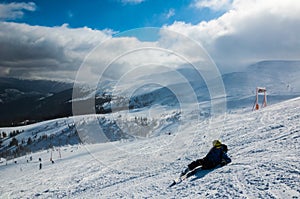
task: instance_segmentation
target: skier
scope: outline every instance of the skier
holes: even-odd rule
[[[39,158],[39,163],[40,161],[39,166],[40,171],[42,168],[42,160],[43,159]]]
[[[227,145],[223,144],[218,140],[214,140],[213,142],[213,146],[205,157],[201,159],[198,159],[189,164],[187,168],[181,173],[181,177],[182,176],[193,170],[198,167],[201,166],[202,169],[211,169],[216,167],[219,165],[223,166],[231,162],[231,159],[228,157],[227,152],[228,150]]]

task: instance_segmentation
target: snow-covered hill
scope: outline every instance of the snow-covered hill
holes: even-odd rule
[[[300,61],[262,61],[249,66],[245,70],[222,75],[225,91],[228,111],[235,111],[241,108],[251,110],[254,103],[256,87],[264,87],[267,89],[268,101],[269,104],[274,104],[282,101],[300,96],[300,68]],[[131,81],[127,86],[122,85],[122,87],[116,90],[115,95],[126,96],[126,92],[133,95],[116,99],[111,102],[112,106],[123,108],[127,106],[130,97],[130,107],[142,107],[160,104],[160,105],[179,106],[177,95],[189,96],[196,95],[199,103],[201,103],[201,107],[205,112],[209,112],[212,100],[208,86],[201,75],[202,71],[198,71],[189,66],[183,66],[174,71],[169,71],[156,74],[150,74],[141,77],[136,81]],[[132,86],[134,82],[134,86],[139,85],[145,85],[134,93],[128,92]],[[150,85],[146,82],[163,82],[166,86],[158,85]],[[187,90],[187,85],[191,86],[192,90]],[[171,92],[170,89],[179,93]]]
[[[66,118],[61,118],[42,122],[25,126],[15,127],[0,128],[0,157],[4,157],[9,159],[23,155],[28,153],[59,146],[79,144],[82,143],[100,143],[127,140],[142,139],[147,137],[151,137],[166,133],[168,133],[173,126],[176,126],[180,116],[180,112],[172,111],[163,111],[160,107],[155,114],[153,109],[152,112],[152,116],[148,116],[143,113],[148,111],[127,114],[123,112],[119,112],[107,115],[85,115]]]
[[[11,161],[1,163],[0,170],[1,174],[0,183],[0,198],[299,198],[300,154],[300,98],[287,101],[273,105],[259,111],[225,115],[201,121],[184,118],[177,122],[178,126],[169,129],[169,133],[129,142],[125,141],[120,141],[105,143],[68,146],[52,151],[48,150],[35,153],[15,159],[17,164]],[[211,146],[211,141],[219,137],[229,148],[229,154],[233,160],[231,164],[214,170],[200,172],[182,183],[171,188],[166,188],[185,166],[193,160],[204,156]],[[38,158],[42,159],[43,167],[40,171]],[[53,165],[49,160],[51,154],[55,162]],[[42,128],[46,124],[40,124]],[[169,125],[161,125],[162,128]],[[33,160],[29,161],[31,155]],[[58,152],[60,151],[61,159]]]
[[[147,108],[157,105],[167,106],[177,109],[179,106],[178,96],[189,96],[184,99],[188,102],[190,96],[195,95],[204,113],[209,115],[211,98],[208,86],[212,87],[215,85],[208,85],[204,80],[205,71],[196,71],[191,65],[184,65],[172,70],[166,70],[158,69],[147,72],[135,74],[123,81],[104,80],[98,83],[97,88],[91,87],[88,85],[80,84],[72,88],[73,84],[60,82],[37,80],[22,80],[6,78],[0,78],[0,121],[0,126],[12,126],[70,116],[72,115],[72,103],[76,103],[80,106],[91,101],[95,100],[96,113],[110,113],[112,108],[116,111],[127,109]],[[231,111],[242,108],[251,109],[254,101],[255,88],[258,86],[267,88],[268,98],[268,103],[273,104],[288,99],[300,96],[300,61],[262,61],[249,66],[246,70],[222,75],[222,79],[224,83],[228,111]],[[87,114],[94,113],[94,107],[92,102],[90,106],[81,110],[80,114]],[[205,77],[206,81],[213,77]],[[75,89],[77,94],[73,96]]]

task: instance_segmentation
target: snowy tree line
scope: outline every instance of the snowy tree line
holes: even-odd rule
[[[9,160],[18,157],[40,150],[51,148],[55,146],[61,146],[66,145],[71,143],[73,138],[73,144],[77,144],[81,142],[80,141],[77,130],[74,127],[74,125],[68,125],[67,129],[62,130],[59,132],[54,133],[49,135],[42,132],[36,132],[32,132],[31,136],[25,136],[19,135],[24,132],[24,130],[20,131],[19,130],[13,131],[9,133],[5,132],[0,133],[1,134],[0,139],[0,157],[3,157]],[[39,136],[38,133],[42,133]],[[7,143],[4,145],[4,141]],[[77,141],[74,141],[74,137],[75,139]]]

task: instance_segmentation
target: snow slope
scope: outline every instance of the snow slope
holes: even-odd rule
[[[111,100],[112,106],[123,108],[128,106],[128,101],[130,98],[130,106],[137,108],[142,107],[160,104],[176,107],[179,107],[178,96],[190,96],[194,93],[204,112],[209,112],[211,105],[211,90],[207,87],[217,86],[220,90],[222,85],[207,84],[202,75],[206,73],[203,71],[198,71],[189,66],[182,66],[175,71],[169,71],[141,76],[137,81],[130,80],[130,83],[117,85],[115,96],[127,96]],[[247,67],[247,69],[222,75],[222,80],[224,85],[228,111],[235,111],[240,108],[251,110],[255,100],[256,87],[266,87],[268,98],[268,104],[273,104],[300,96],[300,66],[300,61],[271,61],[258,62]],[[128,92],[134,87],[136,92]],[[215,78],[213,83],[219,83]],[[190,103],[187,98],[185,101]],[[159,82],[154,85],[153,82]],[[210,76],[206,81],[210,80]],[[188,89],[190,85],[192,89]],[[260,98],[260,103],[263,101]],[[115,90],[111,88],[109,90]],[[140,85],[144,86],[138,87]]]
[[[300,162],[299,158],[300,154],[300,98],[296,98],[254,112],[231,114],[201,121],[182,118],[170,134],[164,134],[134,141],[121,141],[98,144],[68,146],[60,148],[62,158],[58,157],[57,151],[52,152],[55,162],[53,165],[49,160],[51,151],[42,151],[32,154],[33,160],[27,163],[28,156],[24,156],[17,159],[18,165],[10,161],[1,163],[0,170],[1,175],[0,182],[0,198],[300,198]],[[219,137],[229,148],[229,154],[233,161],[230,165],[213,170],[200,172],[182,183],[171,188],[166,188],[185,166],[193,160],[204,156],[211,146],[211,141]],[[43,161],[43,168],[38,170],[40,156]]]
[[[0,147],[0,155],[9,159],[13,158],[15,155],[18,156],[24,155],[29,152],[33,152],[66,145],[73,145],[83,143],[101,143],[125,140],[130,141],[136,139],[142,139],[160,135],[161,134],[167,133],[173,128],[178,126],[177,122],[180,116],[180,112],[172,110],[163,110],[162,107],[153,108],[150,113],[148,109],[143,111],[127,113],[126,111],[122,111],[110,114],[102,115],[83,115],[46,121],[25,126],[15,127],[8,127],[0,128],[0,134],[6,133],[7,136],[1,140]],[[14,138],[18,140],[18,146],[10,146],[11,143]],[[19,132],[15,135],[9,136],[14,132]],[[27,142],[30,138],[31,143]]]

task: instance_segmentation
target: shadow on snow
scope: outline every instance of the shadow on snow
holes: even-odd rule
[[[211,172],[221,167],[215,167],[217,168],[209,169],[204,169],[200,168],[195,170],[196,171],[191,172],[191,173],[188,177],[192,176],[195,178],[191,179],[192,182],[200,179],[204,177]]]

